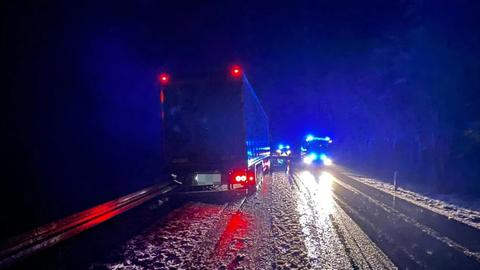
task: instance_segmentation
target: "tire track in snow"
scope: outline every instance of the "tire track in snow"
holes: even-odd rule
[[[316,268],[321,269],[397,269],[394,265],[388,258],[368,237],[334,201],[329,177],[332,176],[323,172],[317,177],[309,171],[295,174],[295,180],[300,191],[311,210],[310,214],[316,222],[310,225],[311,230],[316,230],[322,232],[315,234],[323,236],[318,239],[309,239],[313,242],[310,246],[319,246],[330,252],[324,252],[313,249],[313,257],[321,257],[320,264],[316,264]],[[304,213],[309,215],[308,211]]]
[[[271,214],[272,216],[272,232],[274,244],[273,248],[276,256],[273,266],[274,269],[310,269],[312,268],[305,243],[300,222],[300,216],[297,210],[298,195],[298,190],[289,182],[284,173],[274,173],[270,190],[269,189],[272,202]]]

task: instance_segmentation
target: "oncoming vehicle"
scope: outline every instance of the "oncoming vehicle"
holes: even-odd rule
[[[301,148],[301,154],[303,163],[307,165],[322,165],[329,166],[333,164],[330,154],[329,148],[333,141],[330,137],[326,136],[327,137],[316,137],[312,135],[307,135],[305,140]]]

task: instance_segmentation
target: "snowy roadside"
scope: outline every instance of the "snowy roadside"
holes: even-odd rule
[[[442,194],[438,195],[423,195],[413,191],[398,187],[395,192],[393,185],[379,180],[354,173],[342,168],[342,173],[353,179],[354,179],[372,187],[397,197],[419,206],[448,217],[449,218],[463,223],[478,229],[480,229],[480,201],[468,201],[461,199],[457,196],[453,195],[446,195]]]

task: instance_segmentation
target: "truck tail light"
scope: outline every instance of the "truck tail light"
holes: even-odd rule
[[[234,184],[250,184],[255,183],[255,176],[253,172],[246,170],[240,169],[242,170],[236,170],[232,172],[231,177],[231,183]]]
[[[246,175],[236,175],[235,177],[235,181],[239,183],[241,182],[245,182],[247,179]]]

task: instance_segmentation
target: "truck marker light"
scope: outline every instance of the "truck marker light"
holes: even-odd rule
[[[233,66],[230,72],[231,76],[238,78],[239,77],[242,75],[242,71],[240,67],[238,66]]]
[[[170,76],[169,75],[165,73],[161,73],[158,77],[159,82],[164,85],[168,84],[170,80]]]

